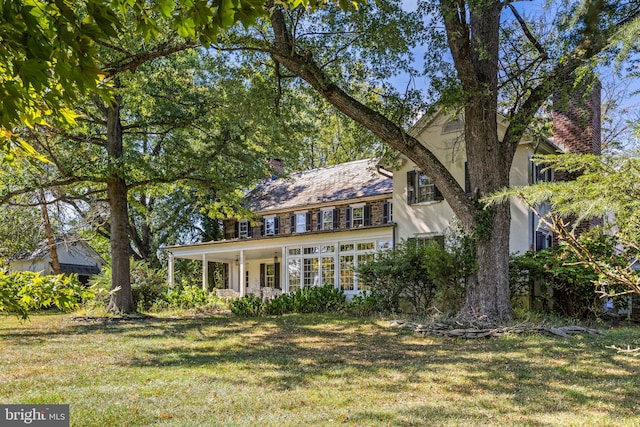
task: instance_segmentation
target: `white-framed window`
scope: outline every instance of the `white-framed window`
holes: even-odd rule
[[[443,200],[443,197],[437,188],[426,174],[421,171],[414,170],[407,173],[407,203],[412,204],[432,201]]]
[[[307,229],[307,214],[306,212],[302,212],[300,213],[296,213],[295,216],[295,232],[300,233],[305,232]]]
[[[273,236],[278,234],[279,232],[279,220],[280,219],[275,216],[271,216],[269,217],[265,217],[264,220],[264,235],[267,236]]]
[[[248,220],[240,220],[238,226],[238,236],[241,238],[245,238],[249,237],[249,229],[250,225]]]
[[[301,264],[302,260],[299,258],[290,258],[287,263],[288,285],[288,292],[294,292],[301,288]]]
[[[319,268],[318,270],[319,261],[317,257],[311,258],[303,258],[303,286],[307,288],[320,285]]]
[[[393,204],[391,199],[385,201],[382,206],[382,224],[388,224],[393,222]]]
[[[346,291],[350,291],[355,290],[355,276],[354,255],[340,255],[340,286],[342,290]]]
[[[335,280],[335,274],[334,257],[332,256],[330,257],[321,257],[321,270],[322,272],[321,285],[333,285]]]
[[[331,230],[333,229],[334,221],[334,209],[326,209],[322,211],[322,230]]]
[[[265,267],[265,286],[268,287],[274,288],[276,287],[275,278],[275,265],[273,264],[266,264]]]
[[[356,207],[352,207],[351,210],[351,215],[353,215],[352,223],[352,227],[360,227],[364,226],[364,206],[360,206]]]

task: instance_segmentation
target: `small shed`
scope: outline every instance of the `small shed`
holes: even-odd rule
[[[102,267],[106,265],[106,261],[85,241],[78,237],[56,238],[56,250],[62,274],[77,274],[81,283],[87,283],[91,276],[100,273]],[[9,271],[14,272],[28,271],[37,272],[41,272],[46,275],[50,274],[54,274],[48,242],[44,241],[38,245],[38,247],[33,253],[22,253],[15,256],[10,260]]]

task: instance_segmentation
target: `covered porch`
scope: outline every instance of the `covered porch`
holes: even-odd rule
[[[205,291],[210,288],[209,277],[210,263],[220,263],[225,273],[223,283],[217,283],[216,288],[225,288],[228,296],[242,296],[252,294],[269,297],[281,293],[293,292],[302,287],[330,285],[340,288],[349,296],[357,294],[366,288],[365,284],[358,283],[356,271],[358,265],[374,257],[377,251],[390,249],[393,245],[393,231],[391,227],[385,226],[340,232],[318,233],[251,239],[226,240],[168,247],[164,249],[168,255],[168,286],[173,287],[175,283],[175,259],[185,259],[200,262],[202,266],[202,286]]]

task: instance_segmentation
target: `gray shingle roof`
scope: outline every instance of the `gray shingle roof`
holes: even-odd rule
[[[285,209],[292,210],[318,204],[326,204],[371,196],[379,196],[392,193],[392,179],[378,173],[376,168],[377,162],[372,159],[354,161],[327,167],[298,172],[285,177],[272,180],[266,180],[245,196],[247,208],[254,212],[261,212]]]

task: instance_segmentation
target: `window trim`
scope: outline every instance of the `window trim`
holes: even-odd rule
[[[427,175],[423,171],[415,169],[407,172],[407,204],[411,205],[434,202],[444,200],[442,194],[437,187]],[[426,187],[431,185],[433,190],[428,193],[433,195],[429,198],[424,200],[419,200],[419,196],[422,192],[419,190]],[[430,183],[426,185],[420,185],[420,178],[423,177]]]
[[[363,204],[357,205],[359,206],[353,205],[351,207],[351,222],[352,228],[363,227],[365,223],[365,205]],[[358,215],[356,214],[362,212]]]
[[[250,237],[250,234],[249,230],[251,226],[250,222],[246,219],[242,219],[238,221],[238,238],[246,238]],[[243,232],[243,225],[246,228]]]

